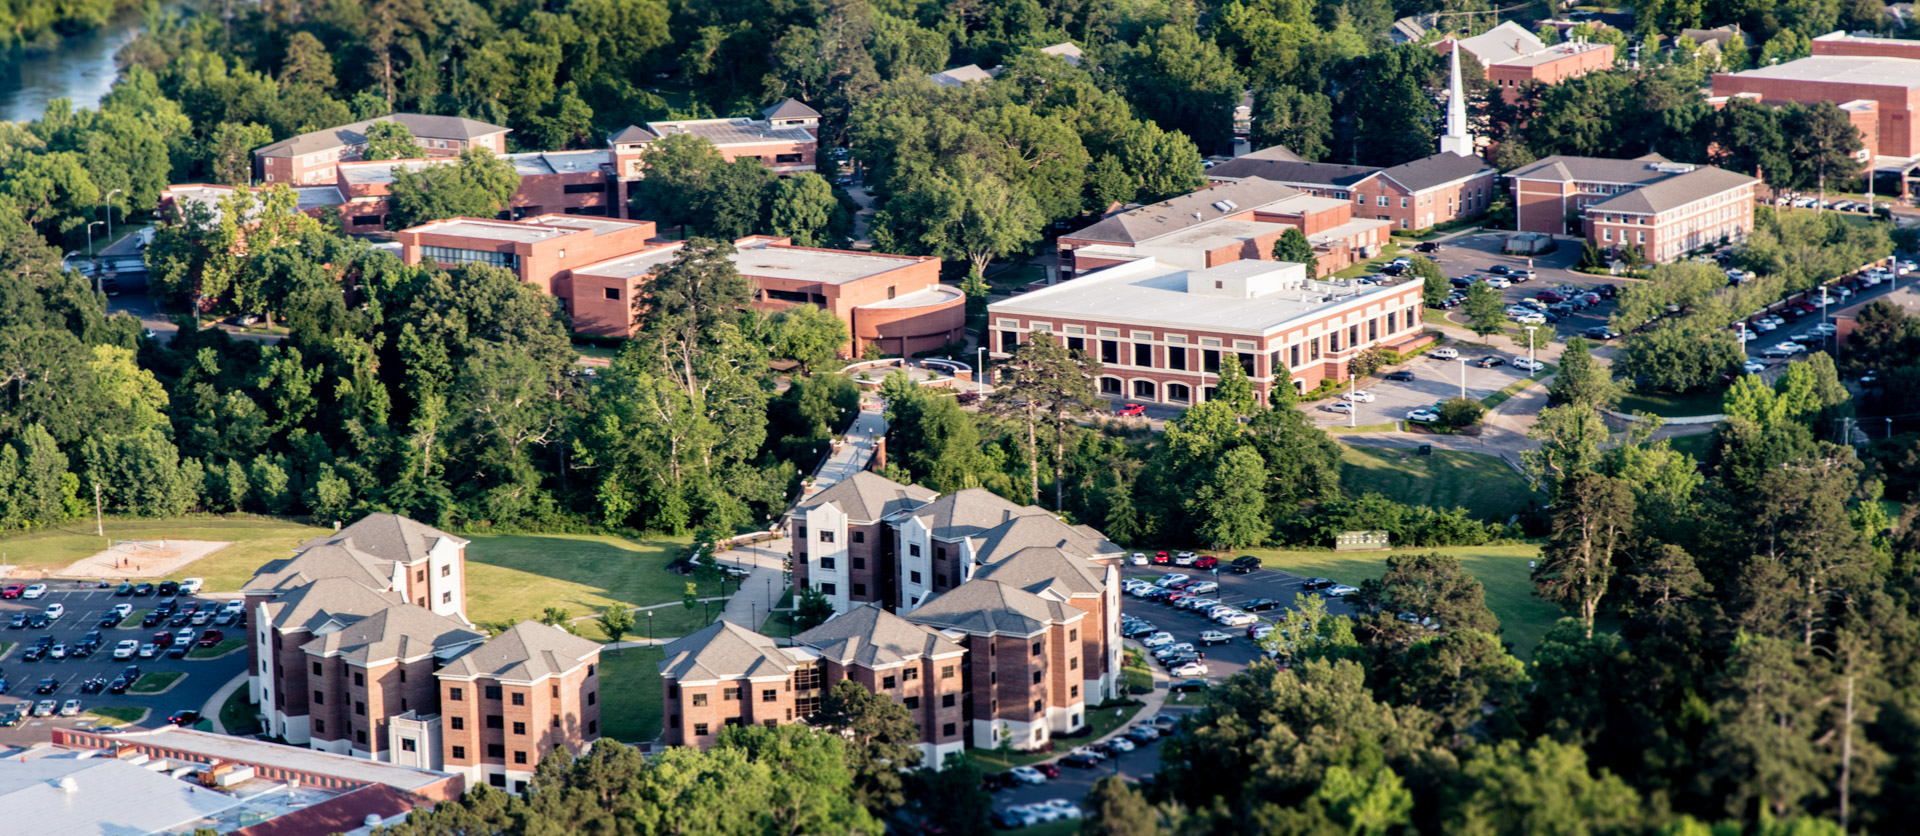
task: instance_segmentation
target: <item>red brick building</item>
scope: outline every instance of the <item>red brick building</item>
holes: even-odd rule
[[[1247,261],[1201,270],[1165,266],[1150,257],[1086,275],[1080,279],[989,305],[990,350],[1000,357],[1042,330],[1103,362],[1100,393],[1111,398],[1186,406],[1212,398],[1222,363],[1240,361],[1262,400],[1275,385],[1289,385],[1304,393],[1326,379],[1346,380],[1349,360],[1373,345],[1407,350],[1427,339],[1421,318],[1422,290],[1419,282],[1385,279],[1385,284],[1310,281],[1299,264]]]
[[[456,657],[436,672],[444,770],[464,774],[470,785],[486,784],[520,793],[542,757],[562,747],[575,756],[600,735],[599,644],[551,626],[525,620],[476,648]]]
[[[1516,23],[1508,21],[1478,36],[1458,39],[1448,38],[1434,44],[1434,49],[1444,54],[1451,52],[1456,46],[1476,58],[1487,76],[1509,104],[1519,101],[1522,86],[1530,82],[1545,85],[1553,85],[1613,66],[1616,57],[1614,45],[1579,41],[1545,44],[1539,38]]]
[[[627,206],[632,184],[644,177],[644,156],[652,142],[670,134],[688,134],[705,138],[729,161],[745,157],[758,159],[772,171],[783,176],[816,170],[819,113],[794,99],[790,98],[763,110],[761,119],[732,118],[651,122],[644,128],[630,126],[608,138],[613,157],[610,169],[617,182],[618,205]]]
[[[829,684],[824,683],[817,655],[807,648],[778,646],[772,639],[723,619],[664,645],[665,659],[659,664],[664,710],[663,740],[669,745],[710,747],[726,726],[763,725],[772,726],[801,721],[817,712]]]
[[[1745,96],[1765,102],[1832,103],[1847,111],[1854,125],[1861,130],[1864,145],[1863,166],[1873,163],[1875,157],[1920,158],[1920,41],[1853,37],[1838,32],[1812,39],[1812,56],[1767,67],[1735,73],[1715,74],[1712,89],[1714,99]]]
[[[367,127],[380,122],[399,122],[411,132],[423,158],[457,157],[468,147],[483,148],[498,156],[507,152],[505,137],[510,129],[462,117],[400,113],[298,135],[254,150],[254,176],[263,184],[285,183],[292,185],[332,184],[335,180],[334,169],[337,163],[360,160],[365,152]]]
[[[1759,181],[1753,177],[1708,166],[1675,163],[1653,155],[1631,160],[1552,156],[1507,173],[1513,184],[1517,227],[1521,231],[1566,235],[1573,228],[1598,247],[1615,250],[1638,246],[1650,261],[1663,262],[1680,258],[1691,250],[1745,238],[1753,229],[1753,206]]]

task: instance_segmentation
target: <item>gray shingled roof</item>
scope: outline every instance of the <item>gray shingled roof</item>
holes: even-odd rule
[[[1033,546],[1018,550],[987,566],[976,576],[1012,585],[1036,594],[1051,591],[1064,598],[1080,595],[1101,595],[1104,589],[1104,571],[1087,560],[1056,547],[1046,546]]]
[[[1492,166],[1479,157],[1443,152],[1382,170],[1377,174],[1391,179],[1410,191],[1417,192],[1493,170]]]
[[[1035,547],[1048,547],[1062,549],[1081,557],[1120,553],[1120,547],[1096,533],[1091,535],[1081,528],[1067,524],[1040,509],[1024,508],[1028,511],[1039,511],[1013,518],[976,535],[979,541],[976,554],[980,560],[987,562],[1002,560],[1024,549]]]
[[[1514,22],[1508,21],[1479,35],[1456,40],[1458,44],[1485,66],[1543,50],[1547,47],[1536,35]]]
[[[767,108],[762,111],[762,116],[768,120],[779,119],[820,118],[821,114],[793,98],[788,98],[783,101]]]
[[[1376,167],[1307,162],[1283,146],[1272,146],[1239,157],[1208,170],[1206,176],[1212,179],[1240,179],[1254,177],[1278,183],[1318,185],[1339,188],[1345,188],[1381,170]]]
[[[938,492],[917,486],[903,485],[869,471],[859,471],[853,475],[804,500],[797,505],[797,509],[810,509],[828,503],[833,504],[855,521],[876,522],[897,513],[914,509],[924,505],[938,497]]]
[[[422,607],[396,601],[339,629],[319,636],[301,646],[308,653],[340,656],[354,661],[369,662],[395,658],[409,659],[484,641],[485,635],[468,628],[456,618],[438,615]]]
[[[1026,636],[1039,632],[1050,624],[1059,624],[1080,620],[1086,613],[1060,601],[1050,601],[1011,584],[1004,584],[992,579],[977,578],[929,600],[905,616],[908,621],[944,629],[955,629],[978,635],[996,634]]]
[[[1644,158],[1630,160],[1554,155],[1508,172],[1506,176],[1515,179],[1539,180],[1555,182],[1593,182],[1623,184],[1637,184],[1657,181],[1673,175],[1653,167],[1660,160]]]
[[[1021,516],[1048,515],[1043,509],[1020,505],[981,488],[969,488],[944,496],[911,511],[910,516],[920,520],[940,539],[953,540],[979,535]]]
[[[341,147],[365,144],[365,130],[375,122],[394,121],[404,124],[415,138],[471,140],[481,136],[503,132],[510,129],[462,117],[399,113],[298,135],[255,149],[255,154],[261,156],[289,157],[315,153]]]
[[[274,560],[262,565],[243,588],[250,590],[285,590],[326,578],[348,579],[373,589],[384,590],[390,586],[392,579],[392,561],[385,561],[343,543],[312,544],[292,557]]]
[[[1586,212],[1617,212],[1651,214],[1677,208],[1703,198],[1759,181],[1754,177],[1710,166],[1704,166],[1689,172],[1676,175],[1610,198],[1605,201],[1588,206]]]
[[[936,84],[947,87],[959,87],[969,83],[991,81],[994,77],[992,73],[981,68],[976,64],[970,64],[934,73],[928,75],[928,79]]]
[[[335,533],[315,538],[303,546],[303,550],[327,543],[342,543],[381,559],[403,563],[412,563],[426,559],[435,541],[443,538],[462,546],[467,545],[469,541],[411,519],[388,513],[372,513]]]
[[[637,126],[630,125],[609,137],[610,143],[649,143],[658,138],[650,132]]]
[[[786,675],[799,662],[776,646],[772,639],[722,619],[707,627],[669,643],[663,648],[666,657],[659,665],[660,675],[684,681],[700,681]]]
[[[453,660],[438,672],[443,675],[458,677],[485,676],[515,682],[532,682],[552,676],[559,676],[596,657],[601,649],[599,644],[555,627],[528,620],[523,621]]]
[[[1248,177],[1235,182],[1225,183],[1164,201],[1116,214],[1086,228],[1069,234],[1070,238],[1125,245],[1130,245],[1227,216],[1243,212],[1300,194],[1296,189],[1257,177]],[[1212,204],[1229,200],[1236,208],[1223,211]]]
[[[901,664],[915,659],[964,652],[963,648],[938,632],[890,613],[872,603],[865,603],[798,635],[796,640],[818,651],[823,657],[841,664],[873,668]]]

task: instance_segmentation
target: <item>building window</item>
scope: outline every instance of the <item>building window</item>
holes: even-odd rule
[[[525,694],[517,692],[510,695],[511,704],[515,706],[524,706]]]
[[[484,686],[484,697],[489,700],[500,700],[502,691],[501,687],[496,685]]]
[[[797,537],[803,540],[807,537],[808,529],[803,525],[797,527]]]
[[[1044,703],[1043,699],[1036,699],[1033,706],[1033,710],[1035,713],[1039,713],[1043,711]],[[1037,735],[1044,732],[1037,730]]]
[[[901,677],[903,681],[910,682],[919,680],[918,668],[907,668],[902,671]]]
[[[691,704],[696,707],[707,706],[707,694],[703,693],[696,693],[691,695]]]
[[[821,583],[816,586],[823,595],[832,596],[836,595],[837,591],[835,584],[829,583]]]
[[[919,698],[916,696],[908,696],[903,701],[905,708],[909,710],[917,710],[919,707]]]
[[[593,735],[597,735],[597,720],[590,720],[587,725],[588,734]]]
[[[504,729],[504,720],[502,715],[486,715],[486,728],[493,729]]]
[[[527,753],[524,751],[516,750],[514,753],[514,763],[519,764],[527,764]]]
[[[909,544],[908,548],[909,556],[914,557],[921,557],[921,547],[917,544]]]
[[[693,732],[695,736],[706,736],[709,732],[709,725],[705,723],[695,723]]]
[[[947,586],[947,577],[944,573],[936,574],[936,586],[943,588]]]
[[[1077,670],[1079,660],[1077,657],[1069,658],[1069,670]]]
[[[312,665],[312,671],[313,675],[318,676],[322,675],[322,663],[318,662],[314,662]]]
[[[586,704],[592,706],[597,704],[597,691],[589,691],[587,694]]]
[[[837,562],[836,558],[830,557],[822,557],[819,561],[820,565],[823,570],[836,570]]]
[[[525,723],[522,721],[514,721],[512,731],[516,735],[526,735]]]
[[[317,734],[324,734],[326,731],[324,719],[313,719],[314,732]]]
[[[440,574],[443,578],[451,576],[451,565],[442,565]]]
[[[416,582],[424,582],[425,578],[425,569],[421,569],[416,572]]]
[[[823,530],[818,533],[819,542],[826,543],[835,543],[835,532],[831,530]]]
[[[1041,655],[1043,646],[1041,642],[1034,642],[1031,647],[1031,656],[1037,656]]]
[[[883,678],[882,689],[889,690],[896,688],[896,676],[888,675]]]
[[[778,689],[763,689],[762,694],[762,702],[776,702],[778,697]]]
[[[362,745],[367,744],[367,733],[363,730],[357,730],[355,733],[356,742]]]
[[[465,759],[466,755],[465,747],[463,746],[456,745],[451,748],[451,756],[453,759],[460,760]]]
[[[550,686],[551,690],[550,694],[552,698],[557,699],[560,697],[560,689],[557,683]]]
[[[956,696],[950,693],[942,696],[942,708],[950,708],[955,706],[956,700]]]
[[[1100,340],[1100,357],[1102,363],[1111,365],[1120,364],[1120,358],[1118,342],[1113,340]]]
[[[441,600],[443,604],[451,604],[452,600],[452,596],[451,592],[443,592]]]
[[[448,692],[448,697],[449,701],[463,701],[463,689],[459,687],[451,687]]]
[[[1201,349],[1202,365],[1202,371],[1210,373],[1218,373],[1220,370],[1221,352],[1213,349]]]
[[[864,531],[855,530],[851,534],[851,541],[857,544],[864,543]],[[855,568],[863,568],[863,561],[859,558],[855,558]]]
[[[1387,195],[1383,194],[1376,196],[1376,205],[1380,207],[1387,207],[1389,204],[1389,199]]]
[[[366,713],[364,702],[359,701],[355,701],[354,706],[354,713],[363,717]]]
[[[1157,386],[1153,381],[1143,380],[1135,380],[1133,387],[1133,395],[1138,398],[1150,400],[1157,400],[1156,394]]]
[[[922,577],[920,572],[916,571],[910,571],[910,583],[918,584],[922,583]]]
[[[1400,208],[1408,208],[1408,198],[1404,197],[1400,197]]]
[[[320,704],[324,704],[324,693],[317,690],[313,692],[313,703],[317,705]]]
[[[862,583],[852,584],[852,594],[857,597],[864,597],[867,593],[866,585]]]
[[[503,788],[507,786],[506,778],[503,774],[495,773],[489,775],[489,784],[494,787]]]
[[[454,730],[464,730],[464,717],[455,716],[450,718],[450,727]]]
[[[1133,365],[1140,367],[1153,367],[1153,345],[1144,343],[1135,343]]]
[[[442,264],[455,265],[475,263],[515,270],[519,267],[519,257],[512,253],[502,253],[467,249],[432,246],[422,246],[422,259]]]
[[[736,686],[732,686],[723,688],[723,701],[738,701],[740,697],[740,688]]]
[[[492,758],[503,758],[505,752],[503,744],[488,744],[487,749],[487,757]]]
[[[1071,685],[1070,688],[1070,697],[1078,697],[1079,695],[1080,685]]]
[[[940,675],[942,679],[951,679],[955,674],[955,667],[951,665],[942,666]]]
[[[603,289],[605,299],[618,301],[620,298],[620,289],[612,287],[608,287]]]
[[[405,668],[398,668],[398,681],[404,684],[407,680],[407,672]]]
[[[1069,642],[1078,641],[1077,628],[1069,630]]]
[[[1185,347],[1169,347],[1167,351],[1168,369],[1186,371],[1188,351]]]
[[[1042,671],[1035,670],[1032,675],[1032,680],[1034,684],[1038,684],[1042,681],[1043,675]]]

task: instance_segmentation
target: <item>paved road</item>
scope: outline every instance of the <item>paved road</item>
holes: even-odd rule
[[[109,705],[151,708],[143,727],[162,725],[167,715],[182,709],[199,710],[224,684],[247,669],[244,649],[213,659],[167,659],[163,657],[117,661],[111,658],[112,644],[126,638],[146,642],[160,627],[142,628],[137,620],[124,627],[102,630],[104,648],[87,658],[28,662],[23,659],[24,650],[44,633],[70,645],[98,626],[101,616],[115,603],[130,603],[136,612],[152,608],[160,600],[156,597],[114,597],[111,590],[76,589],[71,582],[50,581],[51,591],[39,600],[0,600],[0,625],[8,622],[15,613],[40,611],[53,602],[64,604],[67,613],[47,629],[0,629],[0,640],[15,643],[0,661],[10,687],[0,699],[0,712],[11,710],[23,701],[80,699],[84,708]],[[188,673],[163,694],[81,694],[79,685],[87,678],[100,675],[113,680],[128,664],[138,664],[143,672],[182,671]],[[74,719],[35,718],[19,726],[0,729],[0,744],[17,745],[50,740],[52,727],[77,725]],[[51,695],[34,694],[35,686],[47,676],[59,679],[59,688]],[[182,598],[182,603],[219,604],[196,598]],[[245,637],[231,628],[220,628],[230,637]]]

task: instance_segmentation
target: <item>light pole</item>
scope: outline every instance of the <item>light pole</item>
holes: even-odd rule
[[[1828,320],[1828,297],[1827,286],[1823,284],[1820,288],[1821,292],[1821,305],[1822,325],[1826,324]]]
[[[977,355],[978,361],[975,371],[977,388],[976,391],[979,396],[984,397],[985,359],[986,349],[984,345],[977,347]]]
[[[1534,325],[1529,325],[1524,327],[1528,334],[1529,350],[1529,369],[1527,370],[1530,375],[1536,372],[1538,366],[1535,354],[1534,339],[1534,335],[1538,326]]]
[[[1467,395],[1466,373],[1467,367],[1467,359],[1463,356],[1460,360],[1460,367],[1461,373],[1460,378],[1461,392],[1460,397],[1464,399]]]
[[[1349,371],[1350,390],[1349,397],[1349,426],[1351,430],[1356,427],[1357,406],[1358,402],[1356,396],[1357,376],[1353,374],[1350,366]]]
[[[98,221],[89,222],[87,227],[88,245],[88,253],[91,260],[95,255],[94,244],[92,230],[94,227],[104,225],[104,222]]]
[[[650,647],[653,643],[653,612],[650,608],[647,612],[648,618],[648,643]]]
[[[1891,440],[1893,436],[1893,422],[1891,417],[1885,418],[1887,429],[1887,436],[1888,440]]]
[[[109,239],[112,235],[111,222],[111,197],[115,194],[123,192],[123,189],[117,188],[107,193],[102,201],[105,210],[106,224],[106,229]]]

